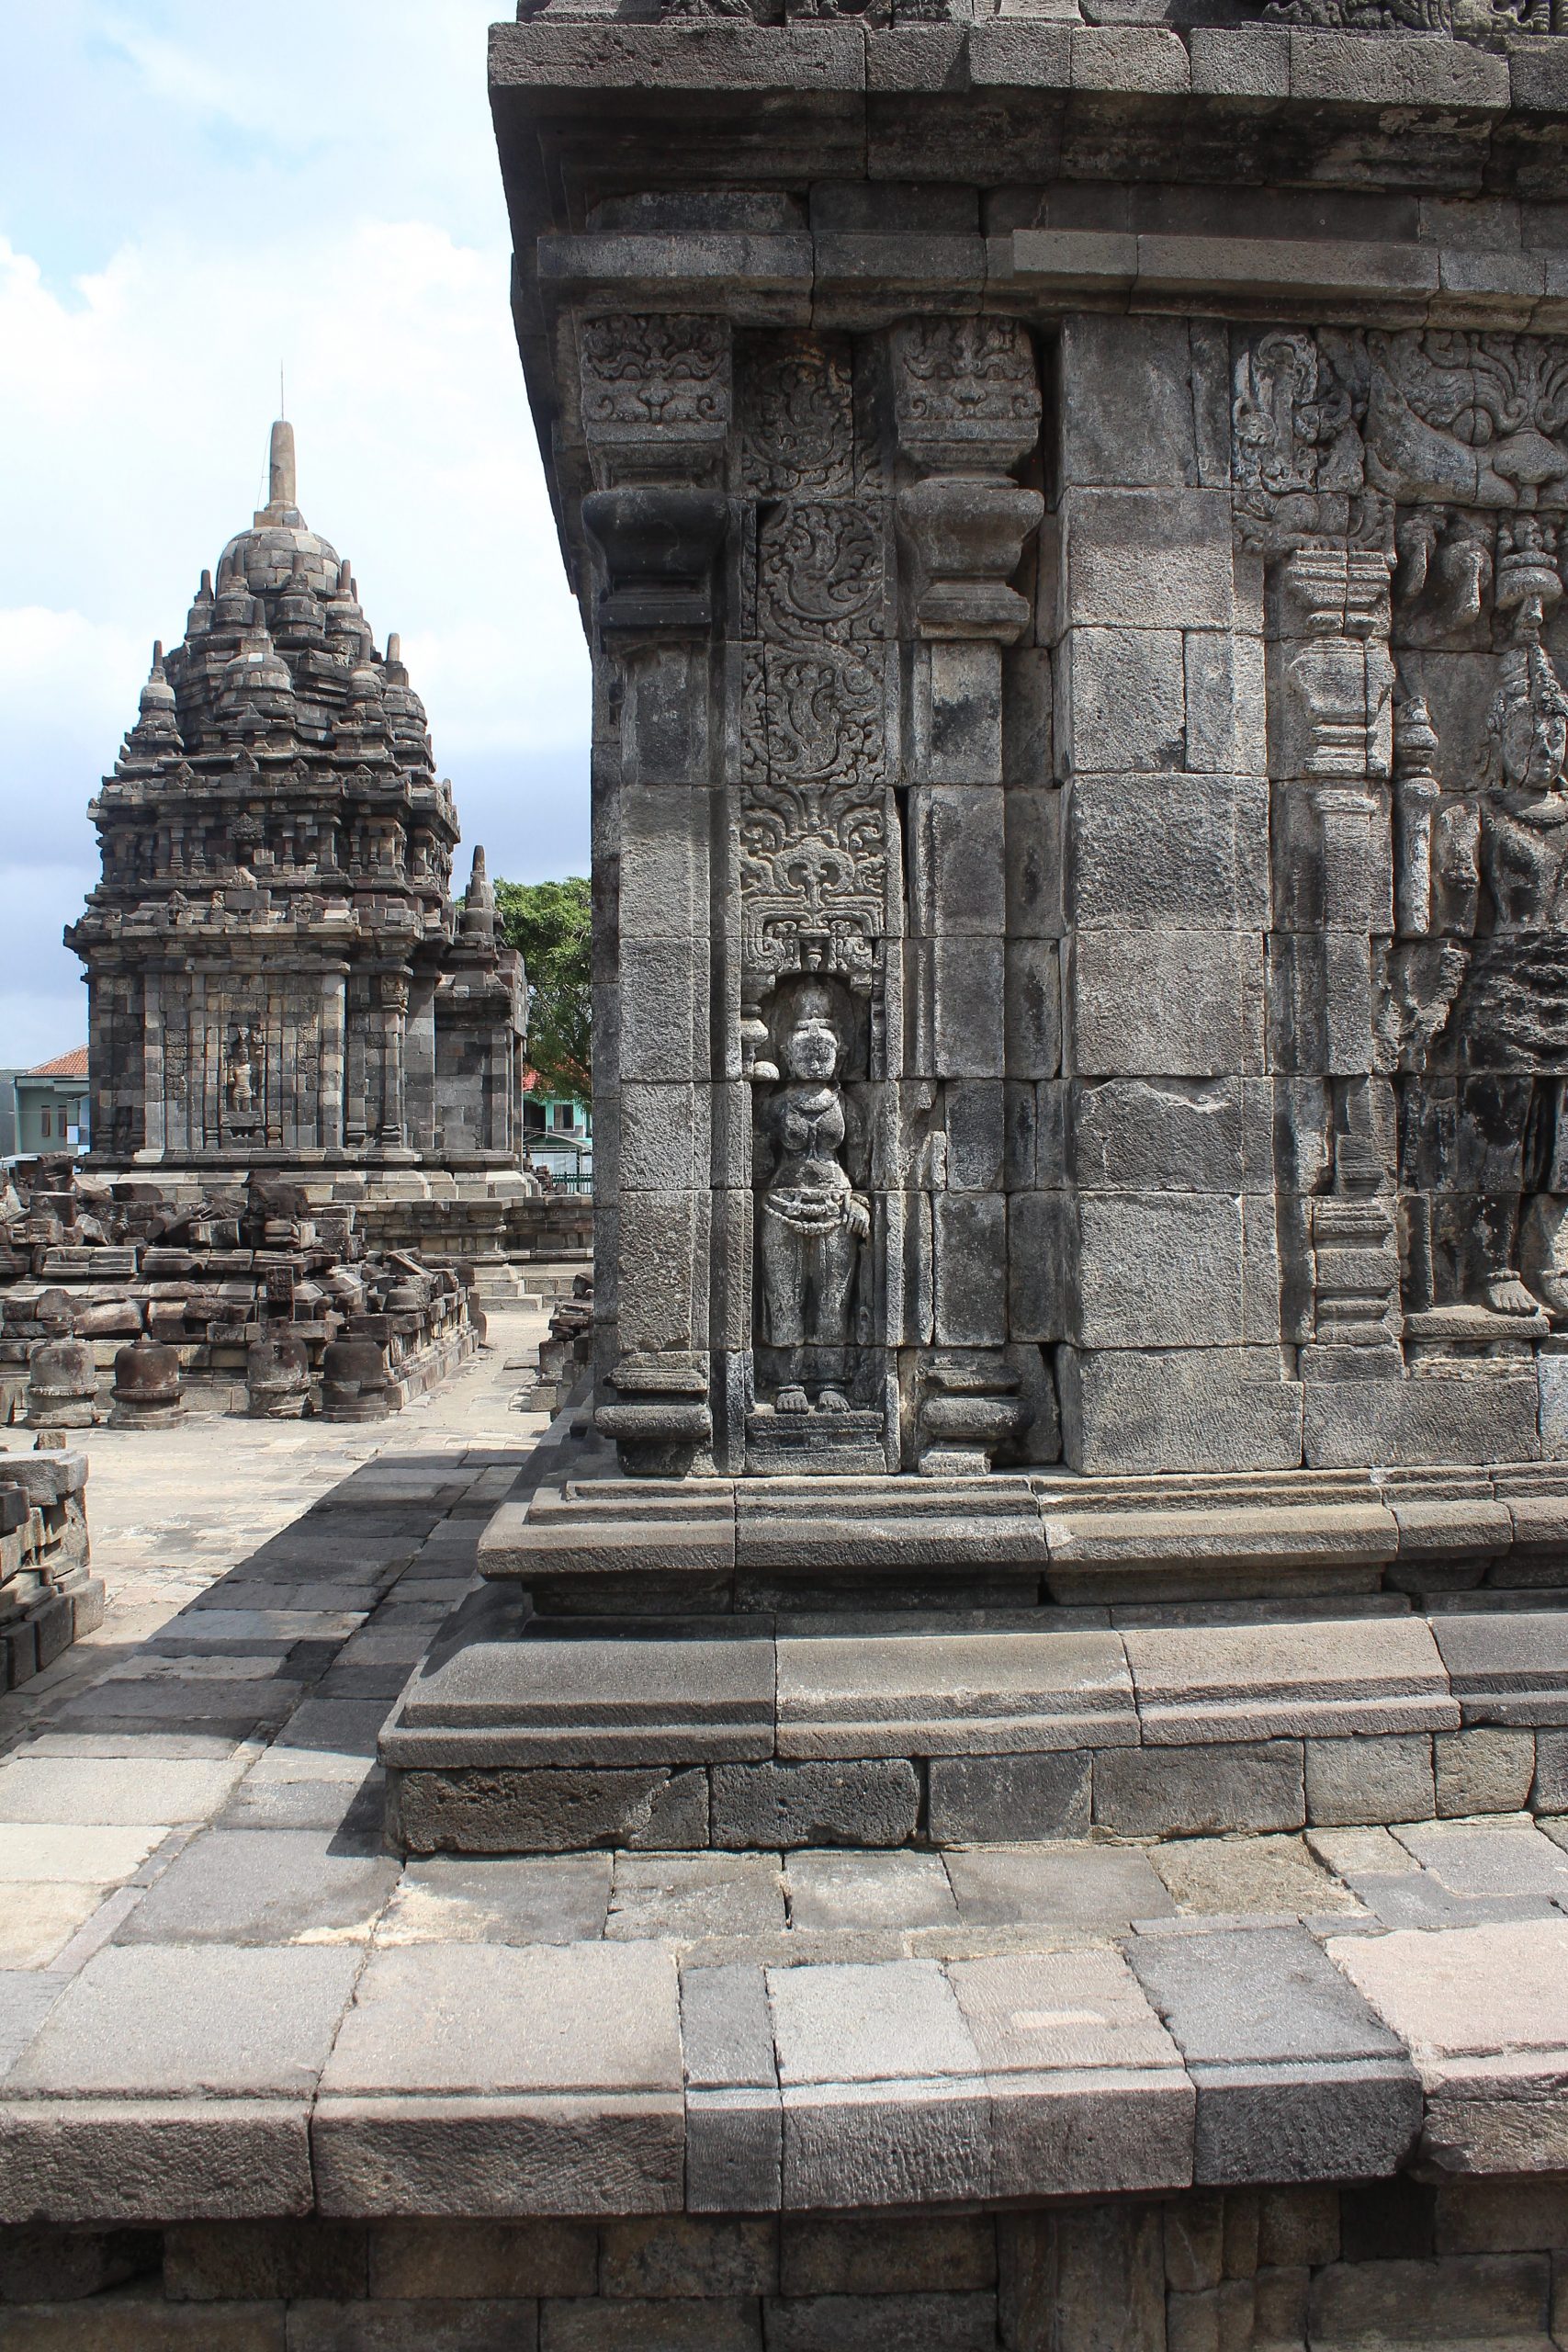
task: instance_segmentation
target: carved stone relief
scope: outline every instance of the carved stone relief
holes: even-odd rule
[[[1272,558],[1270,757],[1284,865],[1276,889],[1288,905],[1311,865],[1317,895],[1312,978],[1299,940],[1281,949],[1297,1021],[1315,989],[1317,1033],[1294,1032],[1295,1066],[1326,1074],[1331,1129],[1321,1196],[1314,1205],[1315,1329],[1329,1374],[1343,1372],[1346,1343],[1386,1353],[1402,1336],[1406,1366],[1454,1370],[1528,1351],[1568,1320],[1568,1125],[1561,1115],[1568,1060],[1568,702],[1561,543],[1568,490],[1568,342],[1485,332],[1341,333],[1266,334],[1237,352],[1234,422],[1240,526]],[[1346,1097],[1362,1095],[1359,1140],[1346,1125]],[[1395,1314],[1389,1247],[1398,1237],[1400,1314]],[[1305,798],[1318,821],[1313,836],[1298,810]],[[1346,1268],[1360,1266],[1348,1307]],[[1344,780],[1310,793],[1313,775]]]
[[[900,845],[889,741],[897,694],[891,534],[886,499],[856,491],[853,360],[848,343],[790,336],[754,341],[740,356],[740,486],[757,501],[744,551],[739,764],[734,806],[739,903],[742,1069],[755,1089],[755,1400],[746,1450],[754,1465],[833,1468],[883,1465],[888,1442],[884,1369],[870,1341],[885,1282],[886,1224],[865,1187],[880,1118],[890,1010],[897,1020],[898,979],[889,973],[888,944],[900,932]]]

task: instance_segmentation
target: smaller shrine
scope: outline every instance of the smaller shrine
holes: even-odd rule
[[[254,1167],[511,1170],[519,1159],[525,1000],[522,959],[500,943],[482,849],[460,907],[449,888],[459,824],[450,786],[435,773],[425,713],[392,636],[378,650],[348,563],[307,526],[297,503],[294,429],[282,421],[272,426],[269,500],[202,579],[179,646],[155,651],[137,720],[90,811],[99,833],[104,871],[66,942],[85,962],[90,996],[89,1085],[94,1165],[212,1172]]]

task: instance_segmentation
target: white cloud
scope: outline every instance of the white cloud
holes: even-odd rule
[[[0,159],[0,1060],[40,1057],[81,1032],[82,993],[57,935],[76,910],[95,849],[84,808],[132,721],[152,639],[178,639],[197,578],[264,496],[266,437],[281,362],[299,444],[300,503],[311,524],[351,558],[377,634],[398,628],[470,840],[483,834],[494,870],[525,877],[585,862],[589,690],[580,622],[565,584],[512,333],[507,228],[485,104],[482,0],[273,0],[265,19],[192,0],[58,0],[19,26],[15,68],[34,95]],[[68,145],[73,172],[62,190],[55,167]]]
[[[104,40],[135,66],[150,96],[170,101],[181,108],[243,124],[254,121],[254,100],[247,104],[243,85],[219,72],[186,45],[158,36],[113,12],[99,15],[96,25]]]

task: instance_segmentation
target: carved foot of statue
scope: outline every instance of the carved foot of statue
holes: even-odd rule
[[[1535,1316],[1540,1310],[1539,1303],[1517,1275],[1512,1272],[1498,1275],[1485,1283],[1485,1295],[1488,1305],[1498,1313],[1526,1317]]]
[[[808,1397],[804,1387],[794,1385],[780,1389],[775,1400],[775,1411],[784,1414],[807,1414],[810,1409]]]
[[[822,1389],[818,1394],[818,1409],[828,1412],[848,1412],[851,1408],[848,1399],[839,1389],[829,1386]]]
[[[1535,1283],[1536,1296],[1555,1320],[1568,1320],[1568,1270],[1554,1270],[1539,1274]]]

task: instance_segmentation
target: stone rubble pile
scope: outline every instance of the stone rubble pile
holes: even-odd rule
[[[105,1182],[60,1160],[38,1163],[29,1182],[14,1177],[0,1198],[0,1418],[41,1429],[92,1428],[111,1408],[115,1427],[157,1426],[178,1413],[184,1393],[222,1409],[244,1383],[245,1410],[264,1417],[295,1417],[307,1409],[359,1419],[367,1397],[377,1414],[400,1408],[456,1369],[483,1339],[483,1324],[463,1269],[430,1269],[410,1252],[367,1249],[352,1205],[310,1206],[301,1187],[263,1178],[171,1201],[156,1182]]]
[[[517,1410],[558,1412],[581,1377],[592,1367],[593,1283],[592,1273],[577,1273],[571,1277],[571,1295],[555,1300],[546,1338],[538,1345],[536,1380],[518,1391],[512,1405]]]
[[[18,1687],[50,1664],[77,1637],[102,1623],[105,1600],[104,1582],[88,1572],[90,1553],[85,1506],[87,1463],[85,1453],[59,1449],[28,1453],[0,1452],[0,1690]]]

